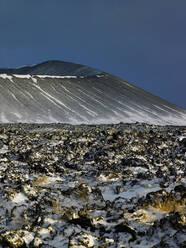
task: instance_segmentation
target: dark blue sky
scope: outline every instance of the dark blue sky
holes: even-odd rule
[[[0,0],[0,67],[15,67],[33,64],[51,59],[55,59],[74,62],[88,65],[100,69],[118,76],[138,86],[164,98],[182,107],[186,108],[186,35],[185,29],[186,25],[186,0],[96,0],[92,1],[84,0],[34,0],[30,1],[20,0]]]

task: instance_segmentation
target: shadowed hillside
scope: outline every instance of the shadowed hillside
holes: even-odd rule
[[[152,124],[169,125],[186,125],[186,111],[179,107],[149,93],[121,79],[111,75],[86,66],[79,65],[71,63],[56,61],[49,61],[30,67],[26,67],[15,69],[0,69],[0,123],[15,123],[19,122],[24,123],[65,123],[78,124],[82,123],[87,124],[102,124],[125,122],[123,123],[140,122],[144,122]]]

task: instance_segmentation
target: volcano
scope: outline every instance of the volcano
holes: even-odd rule
[[[160,125],[186,125],[186,110],[179,107],[141,89],[119,78],[99,70],[82,65],[67,62],[57,61],[48,61],[34,66],[28,66],[15,69],[0,69],[0,123],[56,123],[85,124],[112,124],[122,122],[126,123],[141,122]]]

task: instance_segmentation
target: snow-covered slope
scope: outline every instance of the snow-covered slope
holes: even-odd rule
[[[164,125],[168,124],[175,125],[186,125],[186,110],[183,109],[162,99],[144,91],[125,81],[114,76],[86,66],[78,65],[71,63],[56,61],[49,61],[32,67],[25,67],[17,69],[0,69],[0,123],[7,123],[22,122],[29,123],[54,123],[58,122],[65,123],[78,124],[82,123],[89,124],[112,123],[125,122],[125,123],[136,122],[144,122],[152,124],[157,124]]]

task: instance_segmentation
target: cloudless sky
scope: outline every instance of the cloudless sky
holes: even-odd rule
[[[186,109],[186,0],[92,0],[33,0],[29,1],[21,0],[0,0],[0,67],[16,67],[34,64],[48,60],[54,59],[73,62],[88,65],[110,73],[120,77],[144,89]]]

